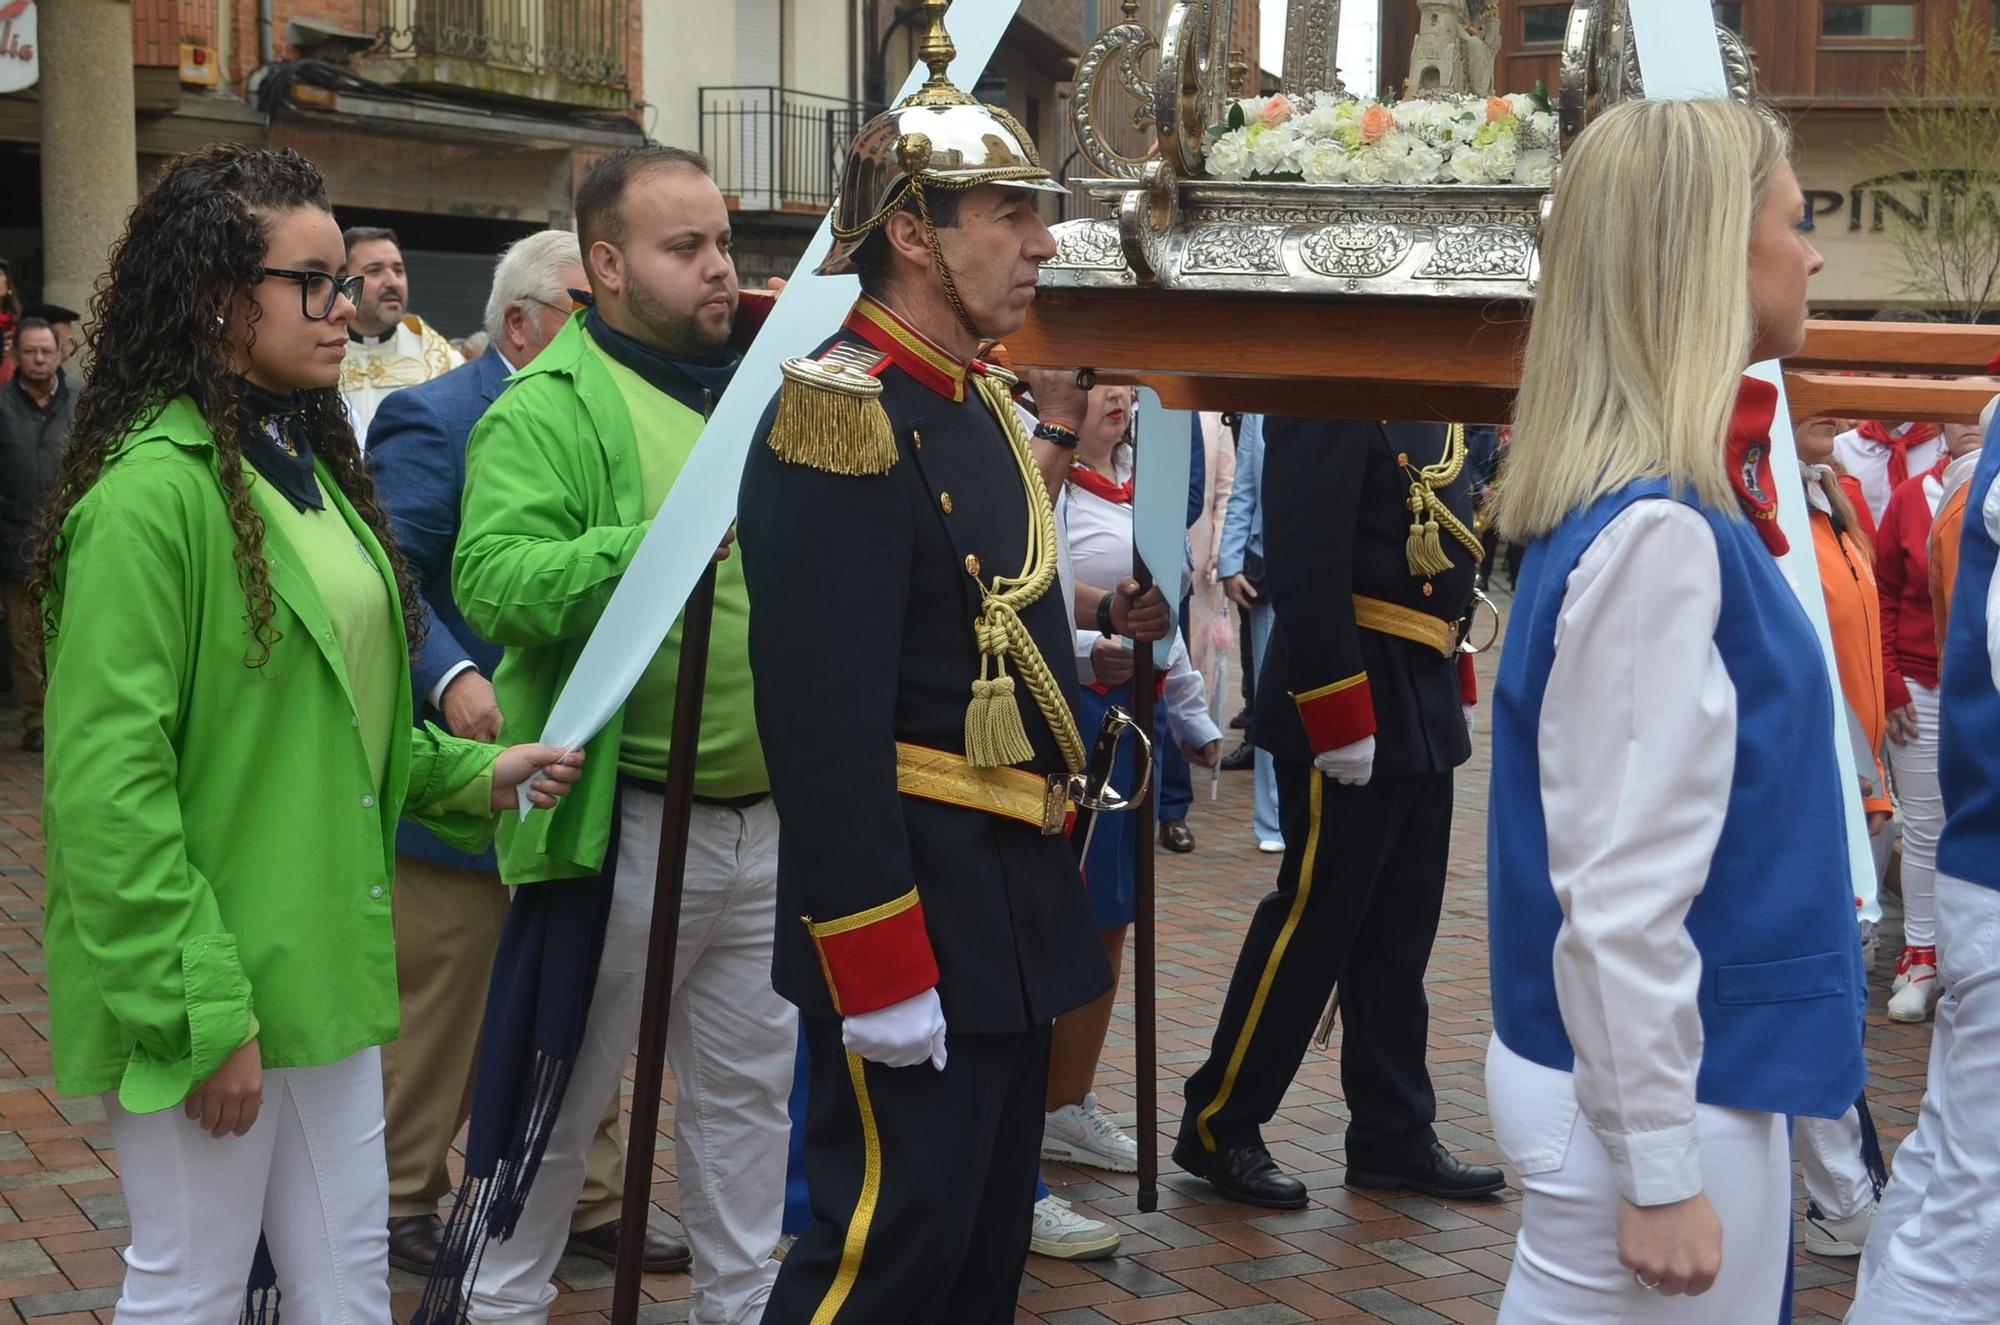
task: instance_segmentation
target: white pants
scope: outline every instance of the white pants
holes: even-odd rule
[[[1916,714],[1917,734],[1907,745],[1887,744],[1902,832],[1903,847],[1901,882],[1905,919],[1906,946],[1931,946],[1937,942],[1935,883],[1937,843],[1946,819],[1938,775],[1938,692],[1910,680],[1907,685]]]
[[[1794,1123],[1794,1149],[1801,1166],[1805,1190],[1813,1203],[1831,1220],[1846,1220],[1860,1215],[1875,1202],[1877,1195],[1873,1179],[1862,1157],[1862,1130],[1858,1108],[1850,1108],[1838,1121],[1799,1116]]]
[[[2000,1318],[2000,1130],[1993,1122],[1994,1100],[2000,1097],[2000,892],[1942,874],[1937,877],[1941,998],[1938,1003],[1926,1085],[1918,1126],[1895,1154],[1891,1178],[1861,1262],[1850,1325],[1921,1320],[1926,1325],[1990,1325]]]
[[[1617,1238],[1621,1200],[1610,1158],[1577,1107],[1572,1074],[1543,1067],[1513,1053],[1493,1037],[1488,1051],[1487,1092],[1496,1139],[1506,1161],[1518,1174],[1525,1194],[1514,1259],[1499,1314],[1499,1325],[1761,1325],[1779,1318],[1790,1245],[1790,1162],[1783,1116],[1698,1105],[1697,1118],[1704,1192],[1716,1210],[1725,1236],[1721,1272],[1711,1290],[1700,1296],[1667,1296],[1642,1287],[1619,1259]]]
[[[387,1248],[387,1179],[380,1052],[372,1047],[327,1066],[264,1071],[264,1102],[256,1122],[245,1136],[214,1138],[176,1108],[138,1115],[119,1106],[115,1094],[103,1096],[130,1216],[133,1241],[124,1254],[127,1273],[113,1320],[118,1325],[236,1325],[244,1307],[247,1279],[262,1230],[276,1266],[285,1325],[390,1325]]]
[[[1268,751],[1258,747],[1254,752],[1253,817],[1254,830],[1260,842],[1282,842],[1274,758]],[[1252,666],[1259,678],[1275,621],[1275,610],[1267,605],[1250,608],[1247,614],[1251,636]]]
[[[681,1220],[693,1254],[693,1325],[747,1325],[760,1319],[777,1270],[769,1258],[780,1235],[789,1123],[786,1110],[796,1048],[796,1011],[770,985],[779,820],[768,801],[743,811],[693,805],[667,1047],[668,1063],[676,1083],[675,1148]],[[571,1212],[584,1180],[587,1154],[607,1100],[616,1092],[638,1034],[662,810],[661,797],[621,786],[619,846],[612,911],[581,1050],[537,1177],[513,1237],[487,1246],[467,1304],[471,1321],[509,1325],[542,1325],[557,1294],[550,1280],[567,1242]]]

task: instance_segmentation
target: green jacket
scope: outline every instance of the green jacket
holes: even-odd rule
[[[468,443],[460,531],[453,562],[453,593],[470,627],[507,650],[493,680],[508,740],[538,740],[558,695],[651,523],[632,415],[612,370],[589,339],[578,313],[481,418]],[[511,885],[595,874],[602,866],[609,840],[627,714],[623,707],[587,745],[581,780],[554,810],[527,819],[504,815],[497,832],[501,875]],[[747,738],[756,749],[748,692],[747,597],[739,564],[723,563],[702,730],[702,764],[710,769],[754,763],[755,792],[767,789],[760,758],[725,760],[723,746]],[[672,668],[656,662],[644,684],[673,687]],[[661,647],[662,661],[678,658],[679,623]],[[663,410],[682,408],[661,397]]]
[[[68,1095],[118,1090],[121,1104],[138,1113],[172,1108],[254,1034],[266,1068],[323,1065],[396,1037],[398,1022],[390,893],[396,820],[407,810],[467,850],[481,847],[492,819],[440,810],[492,766],[494,748],[412,726],[406,645],[395,696],[389,765],[375,786],[353,696],[321,598],[280,530],[267,528],[265,547],[279,636],[264,667],[249,668],[244,604],[212,438],[199,409],[183,396],[131,433],[66,520],[51,596],[44,816],[48,844],[46,954],[57,1089]],[[321,488],[390,585],[389,603],[401,617],[383,549],[322,470]]]

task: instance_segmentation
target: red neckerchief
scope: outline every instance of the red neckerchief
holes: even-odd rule
[[[1129,506],[1133,503],[1134,485],[1133,480],[1117,483],[1078,462],[1073,462],[1070,477],[1078,487],[1110,503]]]
[[[1907,424],[1900,433],[1894,431],[1886,424],[1875,419],[1863,422],[1858,431],[1863,438],[1889,448],[1888,480],[1891,491],[1910,477],[1908,450],[1936,439],[1942,432],[1936,425],[1925,423]]]
[[[1760,379],[1744,377],[1728,433],[1726,456],[1731,480],[1740,504],[1772,556],[1781,557],[1789,551],[1789,544],[1778,522],[1778,509],[1771,465],[1769,436],[1778,401],[1777,387]]]

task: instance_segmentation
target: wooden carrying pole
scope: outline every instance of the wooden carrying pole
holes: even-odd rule
[[[1138,1161],[1138,1208],[1143,1214],[1158,1210],[1158,1134],[1155,941],[1156,933],[1155,863],[1156,831],[1154,808],[1157,803],[1159,758],[1156,750],[1143,795],[1129,812],[1135,817],[1135,926],[1134,978],[1135,1061]],[[1155,665],[1151,644],[1134,642],[1133,711],[1138,733],[1150,740],[1155,731]],[[1134,548],[1134,576],[1144,591],[1153,587],[1153,577]],[[1135,771],[1146,742],[1135,742]]]
[[[651,1204],[652,1173],[661,1103],[664,1064],[693,797],[693,786],[715,597],[716,571],[711,563],[684,608],[679,661],[637,1050],[637,1063],[610,1318],[614,1325],[636,1325]]]

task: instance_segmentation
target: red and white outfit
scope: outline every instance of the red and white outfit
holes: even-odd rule
[[[1908,479],[1929,469],[1947,454],[1941,432],[1934,424],[1889,424],[1868,420],[1855,429],[1835,437],[1834,456],[1842,469],[1859,481],[1870,519],[1879,525],[1895,488]]]
[[[1903,983],[1934,984],[1936,971],[1935,857],[1946,814],[1938,779],[1938,652],[1929,576],[1929,534],[1942,495],[1942,471],[1948,460],[1941,447],[1929,466],[1895,488],[1878,521],[1876,575],[1880,592],[1886,701],[1890,712],[1914,708],[1917,733],[1904,744],[1890,743],[1888,749],[1902,829],[1903,855],[1901,871],[1906,949],[1898,971]],[[1921,1022],[1929,1013],[1928,1003],[1892,998],[1891,1018]]]

